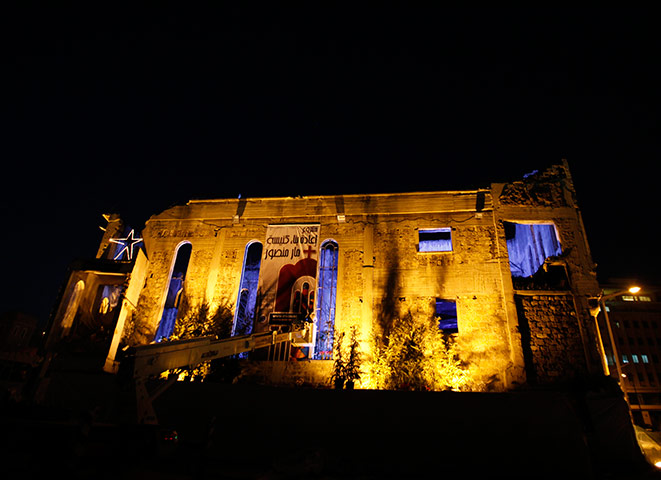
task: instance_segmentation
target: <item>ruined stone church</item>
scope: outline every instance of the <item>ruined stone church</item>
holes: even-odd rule
[[[96,258],[72,264],[51,321],[47,344],[56,351],[62,345],[77,345],[90,351],[91,367],[116,372],[127,347],[175,340],[185,312],[195,308],[225,319],[225,336],[239,336],[285,328],[293,321],[303,321],[308,327],[305,334],[277,352],[252,352],[243,356],[247,360],[271,365],[263,370],[283,381],[293,378],[314,384],[327,382],[336,334],[354,325],[359,328],[362,352],[369,358],[371,336],[384,317],[397,317],[409,313],[434,319],[440,331],[454,339],[463,365],[475,384],[493,390],[509,390],[525,384],[548,384],[602,371],[599,342],[589,302],[600,293],[567,162],[545,170],[528,174],[523,179],[470,190],[374,194],[193,200],[151,216],[141,232],[128,230],[117,215],[110,215]]]

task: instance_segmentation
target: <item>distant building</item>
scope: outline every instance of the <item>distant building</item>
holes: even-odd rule
[[[6,312],[0,315],[0,397],[7,395],[16,400],[21,398],[21,391],[31,371],[41,360],[37,353],[35,334],[38,323],[37,318],[31,315],[20,312]]]
[[[359,325],[363,349],[369,359],[370,337],[409,312],[419,318],[436,319],[438,327],[454,339],[474,389],[506,390],[527,384],[549,384],[603,371],[589,301],[600,293],[569,170],[566,162],[511,183],[495,183],[486,188],[454,191],[290,197],[193,200],[150,217],[140,234],[124,227],[117,216],[106,216],[108,224],[96,258],[72,266],[51,321],[48,344],[62,358],[87,349],[98,353],[93,365],[116,371],[123,348],[171,339],[187,310],[204,307],[208,315],[230,315],[229,336],[277,329],[297,315],[311,322],[310,335],[288,346],[285,357],[274,353],[248,356],[265,364],[296,360],[298,380],[316,384],[326,382],[333,353],[334,333]]]
[[[599,316],[600,325],[611,376],[618,378],[617,360],[623,375],[620,384],[627,394],[635,424],[652,426],[656,431],[661,429],[661,294],[661,287],[647,285],[637,294],[632,294],[625,291],[634,283],[622,280],[604,285],[604,295],[618,294],[605,301],[615,345],[616,357],[610,343],[603,312]]]
[[[36,317],[20,312],[5,312],[0,317],[0,351],[7,352],[11,351],[14,352],[24,349],[29,346],[37,327],[37,321]]]

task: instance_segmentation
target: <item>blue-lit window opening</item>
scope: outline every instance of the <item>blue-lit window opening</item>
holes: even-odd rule
[[[165,303],[161,319],[154,340],[158,342],[168,339],[173,333],[180,303],[183,294],[184,282],[193,246],[189,243],[185,243],[178,248],[172,271]]]
[[[451,227],[446,227],[442,228],[418,230],[419,239],[418,250],[420,252],[448,252],[452,251]]]
[[[339,250],[338,244],[334,241],[328,240],[321,245],[320,256],[319,275],[317,293],[316,322],[316,333],[314,353],[313,358],[317,360],[328,360],[332,359],[336,302],[337,278]]]
[[[534,275],[543,264],[547,258],[560,255],[562,252],[556,229],[553,224],[532,224],[504,222],[506,240],[512,277],[528,277]]]
[[[240,286],[236,306],[235,316],[232,335],[246,335],[252,333],[254,324],[259,276],[261,264],[262,246],[261,242],[251,242],[246,248],[244,256],[244,261]]]
[[[445,300],[438,298],[436,299],[435,314],[438,321],[438,328],[444,333],[458,333],[458,322],[457,317],[456,302],[451,300]]]

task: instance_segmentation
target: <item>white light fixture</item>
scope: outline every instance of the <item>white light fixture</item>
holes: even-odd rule
[[[112,260],[119,260],[125,252],[129,261],[133,259],[133,250],[135,246],[144,240],[141,238],[134,238],[134,231],[135,230],[131,229],[128,235],[124,238],[110,238],[108,241],[122,246],[116,254]]]

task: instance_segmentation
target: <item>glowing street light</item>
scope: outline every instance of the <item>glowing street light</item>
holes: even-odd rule
[[[606,324],[608,328],[609,338],[610,338],[614,357],[618,372],[618,376],[620,376],[621,372],[618,355],[613,340],[612,332],[605,304],[604,301],[626,293],[632,294],[636,294],[641,291],[641,287],[637,286],[631,286],[630,288],[606,295],[605,295],[603,289],[597,299],[598,307],[592,311],[595,321],[597,339],[600,350],[600,355],[602,363],[602,367],[605,375],[610,375],[610,371],[607,360],[603,341],[597,318],[600,311],[603,311],[606,319]]]
[[[617,291],[613,293],[606,295],[603,294],[603,290],[599,298],[600,302],[603,303],[603,301],[628,293],[631,294],[637,294],[641,291],[641,287],[637,286],[632,286],[625,290],[623,290]]]
[[[637,286],[632,286],[628,289],[605,295],[604,294],[603,289],[598,299],[600,310],[603,311],[612,351],[615,364],[618,373],[617,377],[625,399],[631,413],[629,399],[624,382],[621,380],[628,377],[622,371],[619,355],[613,334],[607,309],[605,303],[606,300],[619,296],[626,293],[632,294],[636,294],[641,291],[641,287]],[[604,356],[604,371],[607,376],[609,372],[607,364],[605,361],[605,351],[599,330],[599,326],[597,321],[597,317],[595,314],[595,319],[601,352]]]

